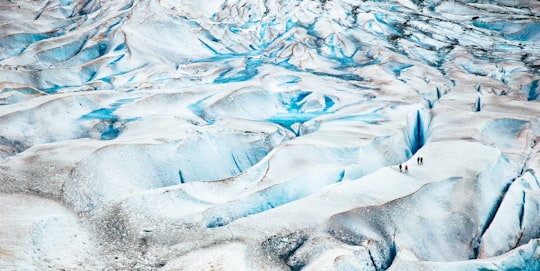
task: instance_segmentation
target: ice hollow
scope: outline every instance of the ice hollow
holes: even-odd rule
[[[0,2],[0,205],[0,269],[11,270],[374,270],[538,270],[540,188],[539,33],[540,4],[533,1],[353,1],[349,0],[265,1],[260,0],[172,1],[99,1],[39,0]]]

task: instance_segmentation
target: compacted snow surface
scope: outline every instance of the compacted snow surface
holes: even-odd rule
[[[531,0],[472,1],[264,0],[134,0],[6,0],[0,4],[0,270],[540,270],[540,2]],[[408,172],[400,172],[399,165],[408,166]]]

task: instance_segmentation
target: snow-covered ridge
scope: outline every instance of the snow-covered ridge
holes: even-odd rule
[[[7,207],[0,211],[0,269],[15,270],[412,270],[539,269],[540,207],[540,106],[540,3],[533,1],[467,1],[237,0],[201,1],[187,0],[103,1],[38,0],[0,2],[0,202]],[[408,173],[399,172],[399,165],[408,165]],[[417,163],[417,157],[424,157],[424,164]]]

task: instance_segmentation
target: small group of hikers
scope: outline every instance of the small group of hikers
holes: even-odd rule
[[[399,171],[402,172],[408,173],[408,166],[406,163],[403,167],[402,164],[399,164]],[[422,165],[423,163],[423,157],[419,157],[421,156],[417,157],[417,163],[418,165]]]

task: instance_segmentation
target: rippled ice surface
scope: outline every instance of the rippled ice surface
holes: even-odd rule
[[[216,1],[101,1],[39,0],[0,2],[0,201],[0,270],[492,270],[540,270],[540,144],[540,3],[532,1],[353,1],[349,0],[303,1],[222,0]],[[400,172],[398,165],[408,166],[408,172]]]

